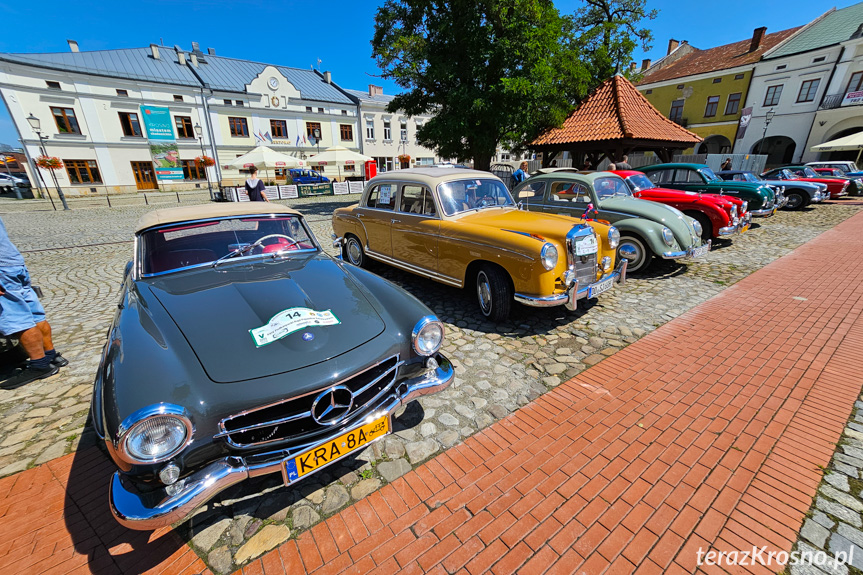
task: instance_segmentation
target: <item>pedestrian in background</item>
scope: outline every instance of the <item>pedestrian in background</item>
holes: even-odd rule
[[[45,311],[32,287],[29,273],[22,255],[10,240],[2,219],[0,219],[0,334],[18,339],[29,359],[23,368],[18,368],[11,377],[0,383],[1,389],[15,389],[35,380],[49,377],[57,373],[61,367],[68,365],[68,361],[55,351],[52,336],[51,328],[45,318]]]
[[[616,166],[618,170],[631,170],[632,168],[630,164],[628,162],[628,155],[623,155],[621,161],[616,162]]]
[[[512,176],[516,184],[521,182],[527,179],[527,173],[528,165],[527,161],[522,161],[519,167],[519,169],[514,172]]]
[[[265,193],[265,186],[263,182],[257,178],[257,168],[253,165],[250,169],[250,178],[245,181],[245,189],[249,197],[250,201],[269,201]]]
[[[721,164],[720,171],[724,171],[733,169],[732,168],[732,162],[731,158],[726,158],[724,162]]]

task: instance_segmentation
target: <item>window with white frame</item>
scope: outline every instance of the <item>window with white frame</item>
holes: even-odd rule
[[[383,133],[383,137],[384,141],[390,141],[392,140],[391,129],[391,123],[389,120],[385,120],[384,123]]]
[[[404,142],[408,140],[408,135],[407,122],[405,121],[401,121],[400,126],[400,140]]]
[[[365,122],[366,130],[366,140],[374,140],[375,135],[374,132],[374,120],[371,118],[367,118]]]

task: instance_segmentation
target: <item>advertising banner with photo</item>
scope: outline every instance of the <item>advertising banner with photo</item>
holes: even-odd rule
[[[351,194],[357,194],[362,193],[364,188],[365,182],[361,181],[349,181],[349,188]]]
[[[745,135],[748,126],[751,121],[753,109],[752,107],[747,107],[749,108],[744,108],[741,112],[741,118],[740,118],[738,130],[736,135],[736,139],[742,139]]]
[[[279,191],[280,199],[295,199],[299,197],[298,190],[296,185],[278,185]]]
[[[333,182],[332,184],[334,195],[345,195],[349,194],[349,187],[347,182]]]
[[[169,109],[164,107],[146,106],[142,105],[140,107],[146,134],[148,140],[157,180],[161,181],[168,180],[183,180],[184,176],[180,160]]]

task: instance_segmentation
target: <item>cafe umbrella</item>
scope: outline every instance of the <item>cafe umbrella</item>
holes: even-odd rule
[[[292,156],[278,152],[266,146],[258,146],[249,152],[241,156],[230,162],[230,166],[238,169],[249,168],[253,166],[265,169],[266,177],[269,179],[268,169],[272,168],[277,169],[281,168],[286,169],[296,168],[305,166],[306,162]]]
[[[374,160],[372,158],[358,153],[341,146],[334,146],[327,149],[319,154],[314,155],[308,160],[310,164],[314,165],[325,166],[334,165],[338,168],[339,174],[341,180],[341,170],[342,166],[352,165],[353,166],[366,164],[365,162]]]

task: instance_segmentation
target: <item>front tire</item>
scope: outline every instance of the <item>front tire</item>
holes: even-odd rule
[[[358,267],[365,268],[368,264],[368,260],[361,242],[356,236],[348,235],[343,250],[343,259]]]
[[[513,292],[509,277],[502,269],[485,264],[477,273],[476,280],[476,288],[477,300],[481,313],[488,319],[494,322],[503,322],[509,315],[513,298]]]
[[[644,241],[639,237],[632,235],[622,235],[617,250],[617,259],[621,258],[621,250],[627,251],[631,247],[631,251],[635,253],[635,258],[631,259],[627,265],[627,273],[638,273],[647,269],[651,262],[653,255],[647,247]]]
[[[785,207],[790,210],[799,210],[803,208],[806,204],[806,199],[801,193],[797,192],[788,192],[787,195],[788,201]]]

